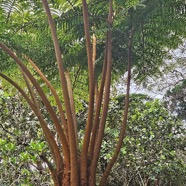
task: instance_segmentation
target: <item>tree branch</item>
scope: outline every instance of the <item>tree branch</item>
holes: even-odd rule
[[[109,102],[110,96],[110,92],[111,76],[112,58],[112,29],[111,31],[113,20],[113,0],[110,0],[109,3],[109,8],[108,23],[109,29],[107,33],[108,41],[107,61],[106,79],[105,82],[105,91],[104,95],[103,108],[102,115],[100,121],[100,125],[97,138],[95,145],[94,151],[93,158],[91,166],[91,185],[95,185],[96,183],[96,177],[95,179],[97,165],[101,147],[103,137],[105,126],[108,109]]]
[[[40,70],[37,66],[31,59],[24,55],[25,59],[28,60],[28,61],[37,72],[43,80],[47,85],[53,94],[54,97],[59,111],[60,117],[61,120],[65,130],[66,136],[67,140],[68,138],[68,128],[67,123],[66,121],[64,112],[62,108],[61,102],[58,95],[56,91],[52,85],[51,83]]]
[[[89,83],[89,96],[88,113],[88,117],[85,130],[85,134],[84,137],[82,150],[81,155],[81,164],[80,168],[81,176],[81,184],[83,185],[87,185],[87,169],[88,151],[91,133],[93,122],[94,103],[94,94],[95,88],[94,83],[94,65],[92,59],[92,51],[90,35],[89,24],[88,9],[87,5],[86,0],[82,0],[83,12],[84,28],[86,40],[86,46],[88,61],[88,65]]]
[[[61,85],[63,90],[63,94],[65,105],[67,117],[68,129],[69,136],[70,152],[70,166],[71,176],[70,181],[71,186],[78,186],[79,184],[78,180],[79,180],[78,172],[78,168],[77,149],[75,135],[76,137],[75,133],[73,121],[72,110],[69,98],[69,96],[66,79],[65,75],[64,71],[65,72],[62,62],[62,58],[56,31],[55,27],[48,4],[47,0],[42,0],[48,19],[49,25],[51,30],[53,42],[54,43],[55,53],[58,65],[58,67],[60,78]],[[69,156],[65,156],[67,157],[63,157],[68,160],[67,161],[68,163]]]
[[[103,93],[105,84],[105,80],[107,68],[107,61],[108,41],[108,37],[107,35],[105,49],[105,53],[104,62],[102,70],[102,75],[100,89],[97,100],[96,105],[96,109],[95,116],[93,124],[92,134],[90,143],[90,147],[89,151],[90,159],[92,159],[93,154],[95,145],[96,135],[97,137],[97,132],[99,128],[99,124],[100,120],[99,121],[100,116],[101,106],[103,97]]]
[[[112,158],[108,164],[103,174],[100,184],[100,186],[104,186],[106,183],[106,181],[111,170],[117,158],[119,153],[122,146],[123,141],[125,134],[127,124],[127,120],[129,104],[130,87],[131,73],[131,65],[132,61],[131,58],[132,42],[133,30],[134,32],[133,28],[132,30],[129,37],[128,50],[128,70],[127,87],[127,91],[125,99],[125,103],[124,116],[122,124],[122,127],[118,142],[116,146],[116,148],[114,154]]]

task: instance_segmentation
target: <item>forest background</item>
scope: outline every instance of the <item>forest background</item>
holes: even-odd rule
[[[110,8],[111,1],[90,1],[86,2],[88,7],[89,33],[92,52],[96,51],[92,59],[94,63],[95,101],[100,93],[99,88],[102,82],[105,54],[108,50],[108,35],[112,31],[112,64],[109,103],[105,120],[105,127],[101,142],[99,159],[97,161],[95,177],[95,184],[99,185],[110,161],[115,151],[115,147],[119,139],[123,118],[123,111],[127,104],[127,87],[119,91],[119,84],[125,85],[129,84],[129,75],[135,84],[150,92],[164,92],[162,99],[155,99],[148,93],[131,93],[128,100],[129,104],[126,132],[117,160],[113,166],[105,185],[121,186],[150,185],[168,185],[183,186],[186,182],[186,136],[185,118],[186,110],[186,101],[185,97],[186,91],[186,46],[185,42],[186,32],[186,5],[184,0],[133,0],[125,1],[117,0],[113,1],[113,23],[109,22]],[[13,59],[9,57],[7,52],[0,50],[0,105],[0,185],[6,186],[17,185],[25,186],[62,184],[60,180],[66,174],[55,177],[58,171],[50,148],[38,119],[19,91],[6,81],[8,76],[15,82],[28,94],[33,94],[29,87],[35,91],[29,84],[24,72],[18,68]],[[51,83],[58,94],[63,105],[66,99],[61,94],[60,80],[53,42],[45,11],[41,1],[32,0],[28,1],[14,0],[5,1],[0,0],[0,29],[1,49],[5,45],[12,50],[13,55],[19,57],[36,79],[57,115],[60,114],[52,92],[45,84],[41,77],[31,65],[32,61],[37,65]],[[83,10],[82,1],[76,0],[53,0],[48,3],[56,29],[64,68],[71,80],[67,87],[69,92],[73,93],[73,102],[76,121],[78,139],[77,158],[81,158],[90,105],[90,98],[88,93],[91,89],[90,84],[89,66],[87,64],[87,41]],[[42,99],[36,96],[44,119],[60,150],[62,147],[52,119]],[[77,182],[83,185],[85,181],[82,176]],[[130,70],[128,66],[130,60],[131,61],[131,74],[126,75]],[[66,181],[73,184],[70,175]],[[103,113],[105,108],[101,107],[100,112]],[[103,95],[103,104],[107,94]],[[87,165],[92,161],[87,160]]]

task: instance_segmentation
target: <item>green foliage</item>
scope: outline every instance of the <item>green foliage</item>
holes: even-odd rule
[[[184,124],[179,121],[168,113],[168,112],[158,100],[150,100],[148,97],[140,95],[132,95],[130,102],[130,109],[128,121],[128,125],[124,142],[118,162],[113,171],[108,185],[123,185],[123,183],[131,185],[136,185],[148,183],[150,185],[158,181],[160,185],[166,185],[173,182],[176,185],[184,185],[185,181],[186,181],[184,175],[186,173],[185,160],[186,155],[184,151],[185,136],[186,132]],[[103,144],[102,157],[100,161],[103,171],[108,160],[112,155],[112,148],[118,139],[118,129],[120,128],[122,111],[123,106],[122,95],[116,99],[114,99],[110,108],[107,127],[105,136],[105,140]]]
[[[186,71],[185,66],[185,62],[186,62],[184,54],[185,50],[185,46],[184,45],[180,47],[181,49],[176,50],[177,55],[175,56],[173,61],[165,65],[165,67],[163,67],[165,75],[165,78],[170,80],[166,83],[165,84],[165,80],[162,77],[162,84],[164,81],[164,83],[166,86],[167,87],[163,90],[166,90],[164,97],[165,104],[167,108],[179,118],[183,120],[185,120],[186,108],[185,96],[186,92],[186,82],[185,75]]]
[[[127,51],[128,35],[131,29],[134,28],[133,47],[133,65],[136,69],[136,80],[141,81],[147,77],[157,72],[167,54],[167,49],[175,48],[183,41],[182,38],[185,37],[185,27],[183,23],[185,19],[184,8],[184,4],[182,0],[176,1],[147,1],[137,0],[123,1],[117,0],[115,3],[115,14],[113,30],[113,73],[117,74],[115,78],[121,75],[126,71]],[[7,45],[14,49],[17,53],[21,53],[25,54],[34,60],[39,67],[52,78],[56,75],[56,68],[55,64],[54,51],[46,19],[43,13],[42,7],[40,2],[33,1],[27,2],[17,1],[12,5],[13,1],[9,2],[3,1],[1,5],[2,26],[0,30],[0,36]],[[86,66],[86,55],[82,16],[81,1],[51,1],[50,7],[57,27],[60,44],[64,58],[64,64],[70,71],[72,67],[78,64],[84,69]],[[104,56],[103,51],[105,38],[105,34],[107,30],[107,26],[106,21],[108,8],[107,1],[90,1],[88,4],[90,15],[90,28],[91,33],[95,33],[97,38],[97,50],[96,71],[98,75],[100,74]],[[11,66],[5,56],[6,62],[1,63],[1,69],[4,70]]]
[[[170,49],[177,48],[179,44],[183,43],[183,38],[185,38],[185,26],[181,23],[185,22],[184,5],[185,7],[184,1],[153,1],[126,1],[130,4],[137,3],[135,8],[129,7],[131,8],[127,9],[124,0],[122,6],[120,1],[118,1],[119,5],[115,7],[119,9],[117,12],[114,24],[113,33],[114,54],[118,59],[114,61],[116,66],[121,69],[125,69],[127,57],[126,58],[127,50],[126,52],[130,29],[133,28],[135,32],[133,38],[133,52],[132,57],[134,68],[135,80],[139,82],[145,81],[147,77],[152,76],[152,74],[159,73],[159,67],[163,64],[163,60],[167,58],[167,53]]]
[[[185,120],[186,109],[185,96],[185,91],[186,87],[185,80],[184,80],[179,83],[180,84],[175,85],[175,87],[167,91],[165,97],[165,101],[167,106],[171,111],[175,112],[176,115],[181,119]]]
[[[158,100],[153,100],[147,96],[140,94],[137,95],[133,94],[130,99],[130,108],[129,123],[127,129],[127,133],[121,153],[117,163],[113,171],[110,179],[108,185],[121,185],[124,183],[133,185],[143,183],[148,179],[150,184],[159,179],[160,185],[165,185],[171,182],[177,184],[181,185],[185,184],[184,175],[186,173],[184,148],[185,140],[185,131],[181,122],[170,116],[168,112]],[[32,113],[28,114],[30,110],[19,97],[10,98],[4,95],[1,99],[1,109],[0,148],[3,150],[0,152],[1,162],[1,175],[4,175],[8,178],[1,180],[4,185],[9,185],[15,181],[15,183],[36,185],[39,183],[50,183],[47,177],[48,171],[40,159],[40,155],[49,153],[46,145],[43,139],[42,133],[35,118]],[[110,150],[114,147],[119,135],[118,130],[120,128],[123,104],[125,96],[120,96],[112,100],[107,121],[106,133],[104,138],[98,172],[100,174],[104,171],[105,167],[113,152]],[[78,119],[79,135],[83,136],[84,132],[83,130],[85,123],[87,108],[87,104],[83,102],[83,107],[77,115]],[[50,120],[48,120],[46,114],[46,119],[50,126]],[[12,174],[8,174],[11,170]]]
[[[50,152],[48,152],[48,148],[46,143],[44,140],[43,134],[39,126],[39,123],[30,109],[23,101],[18,95],[11,97],[1,93],[0,98],[0,150],[0,181],[1,185],[7,186],[11,185],[27,185],[34,186],[41,185],[45,183],[51,184],[48,176],[49,172],[46,166],[43,162],[40,157],[43,154],[47,153],[47,156],[50,156]]]

